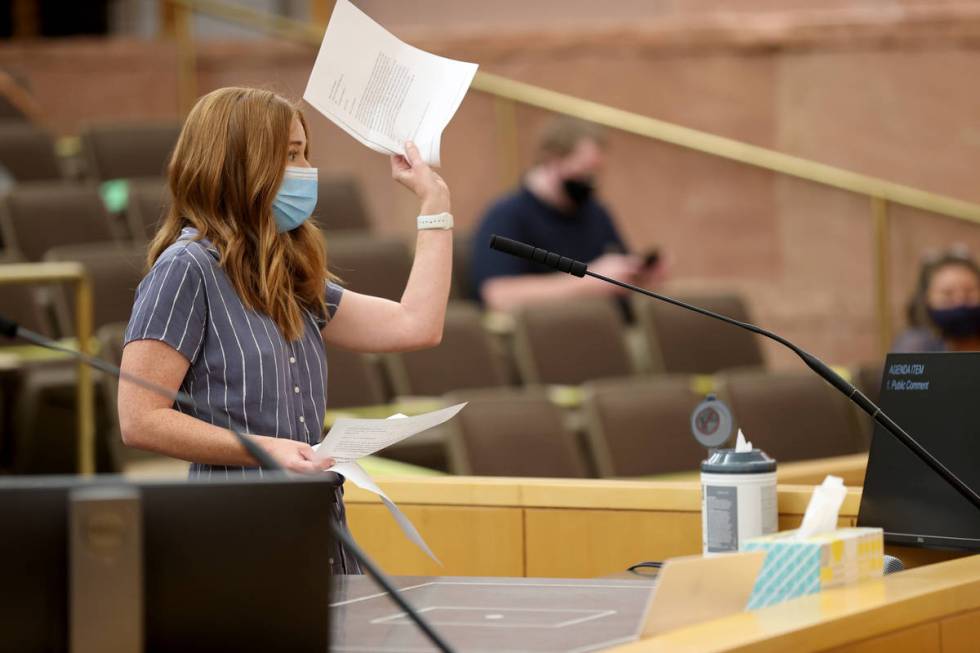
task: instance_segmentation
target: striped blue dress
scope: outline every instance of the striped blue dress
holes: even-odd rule
[[[124,342],[149,339],[165,342],[191,362],[180,389],[193,398],[192,406],[175,405],[175,409],[220,427],[236,426],[245,433],[284,438],[315,444],[320,440],[326,407],[327,362],[321,332],[327,321],[307,310],[304,316],[305,328],[299,340],[287,341],[269,316],[246,308],[218,262],[218,252],[209,241],[195,240],[197,231],[186,227],[177,241],[163,252],[138,287]],[[222,478],[255,472],[248,468],[191,463],[191,478]],[[357,563],[341,545],[331,560],[334,573],[360,573]],[[336,502],[331,508],[335,519],[346,526],[341,476],[333,475],[337,481]],[[342,298],[342,288],[330,282],[326,290],[326,304],[332,318]]]

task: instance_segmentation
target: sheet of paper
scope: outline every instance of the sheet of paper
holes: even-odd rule
[[[337,0],[303,98],[321,113],[365,146],[384,154],[404,154],[403,144],[407,140],[415,141],[426,163],[439,166],[441,134],[459,107],[478,68],[476,64],[453,60],[423,51],[402,42],[346,0]]]
[[[338,464],[352,462],[364,456],[371,455],[391,445],[415,434],[446,422],[457,414],[466,404],[462,403],[450,407],[416,416],[397,419],[368,419],[338,418],[324,439],[316,448],[318,460],[325,457],[333,457]]]
[[[341,475],[361,488],[378,495],[406,537],[438,564],[443,565],[424,540],[421,535],[411,522],[380,488],[361,466],[355,462],[336,464],[331,470]]]

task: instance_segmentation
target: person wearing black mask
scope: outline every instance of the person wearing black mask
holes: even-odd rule
[[[944,253],[929,257],[923,262],[916,291],[908,307],[909,328],[896,341],[892,351],[903,352],[944,351],[980,351],[980,268],[967,251],[953,249]]]
[[[596,125],[563,116],[547,124],[539,141],[534,165],[527,171],[520,189],[494,203],[485,214],[474,236],[471,264],[471,294],[489,309],[506,311],[543,300],[557,300],[587,296],[616,296],[624,291],[590,278],[578,279],[519,258],[502,255],[487,248],[491,234],[498,234],[589,263],[590,270],[629,282],[647,284],[654,282],[661,271],[654,266],[645,266],[642,257],[630,255],[607,210],[596,198],[596,180],[603,167],[605,136]]]

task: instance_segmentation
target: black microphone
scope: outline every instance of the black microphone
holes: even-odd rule
[[[905,570],[904,563],[897,557],[885,554],[883,557],[883,575],[887,575]]]
[[[193,398],[180,391],[174,391],[121,370],[116,366],[96,357],[64,347],[49,338],[20,326],[0,314],[0,335],[13,339],[18,337],[45,348],[64,353],[94,368],[135,384],[178,403],[193,405]],[[412,606],[410,606],[382,572],[344,529],[332,519],[328,518],[329,525],[334,536],[339,539],[382,588],[441,652],[454,653],[452,649]],[[244,434],[236,427],[229,425],[226,429],[232,433],[243,447],[259,464],[262,468],[273,472],[277,475],[287,475],[286,470],[267,452],[250,437]]]
[[[819,359],[788,340],[772,332],[752,324],[740,321],[643,288],[589,271],[585,263],[496,235],[492,235],[489,244],[492,249],[540,263],[564,272],[569,272],[578,276],[590,276],[612,284],[730,324],[768,338],[788,348],[801,358],[807,366],[848,398],[901,442],[976,507],[980,510],[980,495],[957,476],[888,416],[871,400]],[[557,266],[560,260],[562,267]]]
[[[518,257],[527,259],[582,278],[587,272],[587,265],[579,261],[567,258],[527,244],[497,235],[492,235],[490,241],[490,248]]]

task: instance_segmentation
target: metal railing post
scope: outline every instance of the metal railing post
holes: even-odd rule
[[[890,263],[890,230],[889,225],[888,202],[884,198],[871,196],[871,205],[874,245],[874,265],[875,305],[876,321],[878,329],[878,348],[882,357],[889,351],[893,336],[890,291],[891,276]]]
[[[493,97],[498,150],[498,171],[502,189],[511,188],[517,184],[520,176],[519,145],[517,128],[516,105],[514,101],[498,97]]]
[[[78,350],[86,354],[91,353],[93,299],[91,283],[83,265],[73,262],[46,263],[20,263],[0,265],[0,285],[72,282],[75,288],[75,325]],[[88,366],[80,363],[77,368],[76,383],[76,427],[78,472],[84,476],[96,473],[95,403],[92,372]]]
[[[198,94],[196,50],[194,39],[194,30],[193,25],[194,11],[183,4],[174,4],[174,32],[177,50],[178,66],[177,70],[178,84],[178,98],[179,110],[182,116],[186,116],[195,103]]]

